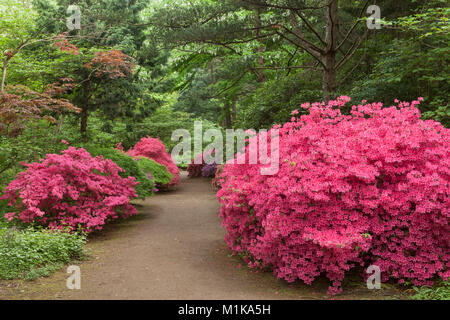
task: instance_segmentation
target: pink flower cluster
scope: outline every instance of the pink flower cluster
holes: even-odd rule
[[[168,187],[176,185],[180,183],[179,170],[177,166],[173,160],[171,156],[167,151],[163,143],[159,139],[148,137],[143,138],[136,144],[134,148],[130,149],[127,154],[134,158],[145,157],[149,158],[162,165],[164,165],[173,176],[173,178]]]
[[[332,283],[329,289],[330,294],[340,293],[345,272],[356,266],[378,265],[382,272],[382,280],[396,279],[400,284],[408,280],[417,285],[429,285],[437,276],[448,280],[450,273],[450,130],[433,120],[422,121],[417,106],[420,102],[398,102],[398,106],[383,108],[382,103],[364,103],[352,107],[351,115],[343,115],[339,109],[351,100],[348,96],[327,103],[302,104],[302,108],[309,109],[310,113],[275,128],[279,129],[280,170],[275,176],[260,175],[260,164],[225,165],[221,178],[222,187],[217,196],[222,205],[220,214],[227,233],[226,241],[232,252],[245,256],[251,267],[270,266],[278,277],[292,282],[299,278],[309,285],[321,274],[325,274]]]
[[[24,165],[29,168],[17,176],[5,189],[1,200],[9,199],[9,206],[14,207],[16,211],[5,214],[7,220],[18,219],[26,223],[34,223],[56,229],[68,228],[73,231],[80,227],[83,231],[88,232],[101,229],[106,222],[120,217],[125,218],[137,214],[136,209],[130,204],[130,200],[137,197],[134,187],[138,184],[133,176],[125,179],[118,174],[123,170],[110,160],[105,160],[101,157],[93,158],[86,150],[70,147],[61,154],[49,154],[42,161]]]

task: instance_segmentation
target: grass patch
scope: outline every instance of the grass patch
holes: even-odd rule
[[[50,275],[53,272],[62,268],[65,263],[68,263],[74,259],[83,259],[84,255],[84,246],[86,242],[85,236],[77,234],[71,234],[60,231],[51,231],[44,229],[36,229],[30,228],[22,230],[0,226],[0,279],[10,280],[13,279],[22,279],[33,280],[37,278]]]

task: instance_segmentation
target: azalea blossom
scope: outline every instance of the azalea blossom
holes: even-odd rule
[[[382,281],[396,279],[400,282],[408,281],[416,285],[432,284],[435,278],[448,279],[450,274],[450,208],[450,130],[433,120],[422,121],[417,107],[422,99],[407,103],[396,102],[397,106],[383,107],[383,103],[365,103],[352,107],[350,115],[343,115],[340,110],[349,100],[348,96],[326,103],[305,103],[301,106],[310,112],[279,127],[280,170],[275,176],[261,176],[259,164],[225,164],[217,185],[222,186],[216,195],[221,205],[220,217],[227,232],[225,240],[233,253],[243,256],[251,268],[271,267],[275,275],[290,282],[299,279],[310,285],[320,274],[325,274],[331,282],[329,294],[340,293],[345,272],[357,266],[377,265],[382,272]]]

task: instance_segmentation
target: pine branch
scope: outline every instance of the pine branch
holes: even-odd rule
[[[360,22],[360,20],[370,0],[367,0],[364,6],[360,12],[357,19],[353,25],[349,30],[342,41],[341,42],[338,46],[336,50],[338,50],[343,46],[341,45],[345,44],[349,37],[353,32]]]
[[[360,47],[366,38],[368,34],[368,33],[367,29],[365,33],[362,37],[360,37],[359,41],[355,41],[355,42],[352,46],[348,51],[341,59],[336,65],[336,70],[337,70],[343,67],[353,56]]]

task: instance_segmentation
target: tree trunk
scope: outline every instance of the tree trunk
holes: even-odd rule
[[[3,92],[5,87],[6,78],[6,74],[8,62],[6,61],[4,61],[3,64],[2,75],[1,88],[0,92]]]
[[[83,106],[81,114],[81,124],[80,131],[83,136],[87,135],[86,134],[87,128],[88,115],[88,111],[87,107]]]
[[[86,137],[87,126],[88,118],[88,113],[90,94],[90,85],[89,81],[87,81],[83,83],[83,102],[81,114],[81,119],[80,132],[85,140]]]
[[[322,61],[324,65],[323,74],[322,86],[323,92],[323,99],[327,102],[336,97],[334,97],[336,90],[336,84],[335,53],[331,52],[323,57]]]
[[[258,47],[257,51],[260,55],[258,57],[258,65],[261,69],[256,71],[258,82],[265,82],[266,78],[263,67],[264,67],[264,59],[262,55],[264,51],[264,49],[263,45],[260,40],[259,42],[262,44]],[[255,24],[257,29],[256,34],[258,38],[262,36],[261,29],[262,25],[261,22],[260,13],[260,9],[257,9],[255,20]]]
[[[231,129],[232,127],[232,121],[230,109],[230,105],[228,101],[224,103],[225,122],[225,128],[227,129]]]
[[[64,116],[65,118],[64,114],[61,114],[58,122],[58,133],[59,135],[62,131],[62,127],[64,122]]]
[[[238,100],[234,99],[232,105],[232,122],[235,123],[237,116],[237,108],[236,110],[237,105],[237,101]]]
[[[214,66],[214,59],[212,59],[210,63],[210,68],[211,80],[212,84],[215,84],[216,82]]]
[[[336,85],[337,83],[336,78],[337,74],[336,69],[336,54],[338,30],[338,0],[330,0],[326,8],[326,32],[325,41],[326,45],[325,52],[322,56],[323,70],[323,97],[326,102],[333,98],[336,92]]]

